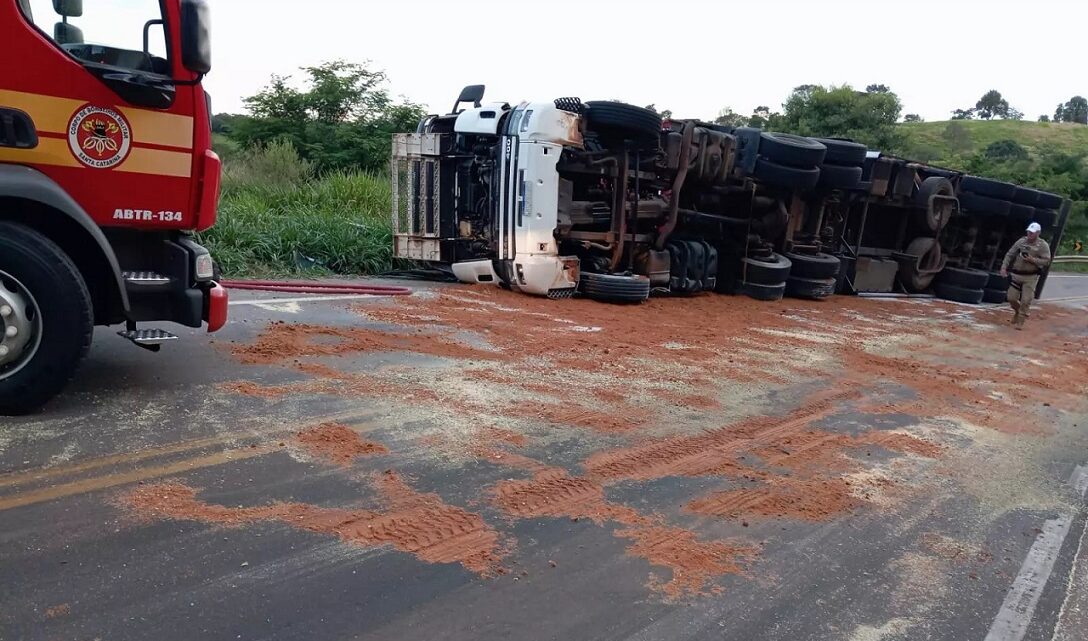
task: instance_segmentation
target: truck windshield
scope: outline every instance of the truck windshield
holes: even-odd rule
[[[26,18],[55,43],[74,57],[84,62],[161,75],[170,75],[165,30],[161,22],[163,15],[159,0],[85,0],[82,15],[65,18],[54,11],[53,0],[17,0]]]

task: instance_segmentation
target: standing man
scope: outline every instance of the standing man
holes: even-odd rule
[[[1016,329],[1021,330],[1029,314],[1041,273],[1051,260],[1051,251],[1046,241],[1040,238],[1041,226],[1033,221],[1027,228],[1027,235],[1014,243],[1003,260],[1000,273],[1003,278],[1011,275],[1007,298],[1015,313],[1011,322]]]

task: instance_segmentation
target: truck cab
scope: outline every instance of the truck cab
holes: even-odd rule
[[[0,74],[0,413],[22,413],[39,407],[62,389],[89,348],[94,325],[124,325],[121,336],[152,351],[177,337],[165,330],[142,327],[142,323],[167,322],[216,331],[226,323],[226,291],[216,283],[213,259],[192,234],[215,225],[221,162],[211,149],[210,100],[200,83],[211,68],[208,7],[205,0],[87,0],[20,0],[0,0],[0,45],[9,61]]]

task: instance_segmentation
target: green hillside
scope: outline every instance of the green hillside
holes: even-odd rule
[[[964,156],[983,151],[992,143],[1001,140],[1014,140],[1034,154],[1045,149],[1071,154],[1088,153],[1088,126],[1072,123],[1043,123],[1027,121],[983,120],[959,120],[938,122],[904,123],[899,126],[906,137],[904,155],[920,161],[931,162],[947,159],[957,155]],[[951,124],[953,131],[948,131]]]

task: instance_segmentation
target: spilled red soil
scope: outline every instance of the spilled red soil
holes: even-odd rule
[[[501,571],[501,561],[507,552],[501,543],[499,534],[478,515],[444,503],[439,496],[416,492],[394,473],[387,472],[374,479],[374,485],[389,507],[384,513],[360,509],[326,508],[303,503],[277,503],[256,507],[229,507],[207,503],[197,498],[197,490],[181,484],[165,483],[140,487],[122,498],[122,502],[143,517],[196,521],[227,526],[236,526],[263,521],[278,521],[290,526],[312,532],[337,536],[346,543],[369,547],[388,545],[430,563],[459,563],[470,571],[483,575],[491,575]]]
[[[863,504],[853,496],[850,481],[842,478],[823,478],[821,479],[797,480],[777,479],[773,482],[763,486],[711,493],[690,502],[685,509],[706,516],[752,519],[757,517],[794,519],[810,521],[823,521],[847,512]]]
[[[314,456],[341,466],[350,466],[356,457],[387,453],[388,451],[383,445],[364,440],[350,427],[336,423],[325,423],[297,433],[295,439],[297,443]]]
[[[53,619],[69,615],[71,611],[70,605],[68,603],[65,603],[50,607],[45,610],[45,617],[48,619]]]

